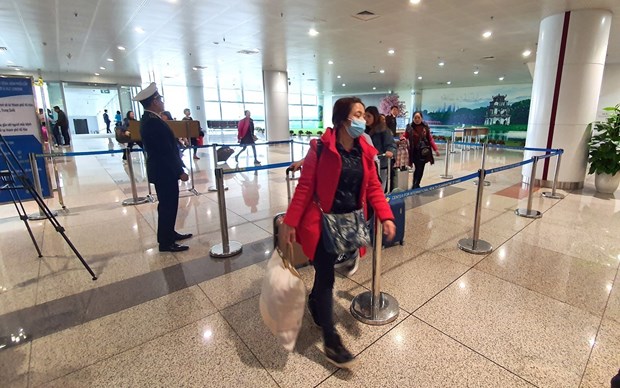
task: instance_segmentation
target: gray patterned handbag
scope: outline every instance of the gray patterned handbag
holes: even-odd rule
[[[325,249],[330,253],[341,254],[359,249],[359,248],[371,245],[370,233],[364,216],[363,209],[359,209],[349,213],[339,214],[331,214],[323,212],[321,208],[322,216],[322,237]]]

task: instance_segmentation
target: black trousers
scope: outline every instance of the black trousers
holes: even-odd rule
[[[61,127],[61,131],[64,142],[63,144],[66,145],[70,145],[71,140],[70,137],[69,132],[69,128],[67,127]]]
[[[335,332],[333,313],[333,288],[335,280],[335,276],[334,265],[338,255],[327,252],[324,247],[322,236],[318,243],[314,257],[313,264],[315,271],[315,275],[313,287],[309,297],[316,307],[318,322],[322,329],[324,338]]]
[[[55,124],[52,128],[52,133],[55,141],[58,146],[59,144],[59,146],[63,144],[62,141],[60,130],[61,129],[57,126]]]
[[[107,133],[111,133],[110,126],[110,122],[106,122],[106,131]]]
[[[175,224],[177,215],[179,199],[179,195],[178,178],[165,178],[153,183],[158,197],[158,218],[157,239],[159,244],[163,246],[168,246],[175,243]]]
[[[412,188],[416,188],[420,187],[421,180],[423,176],[425,166],[426,162],[424,161],[414,161],[415,171],[414,169],[413,186]]]

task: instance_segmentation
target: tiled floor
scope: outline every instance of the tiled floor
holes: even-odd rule
[[[472,236],[476,186],[470,181],[407,199],[405,245],[383,250],[382,289],[400,301],[399,319],[386,326],[369,326],[356,321],[348,311],[353,297],[371,287],[372,267],[370,257],[363,259],[356,275],[336,277],[335,310],[338,329],[360,363],[351,371],[336,369],[322,355],[321,335],[306,312],[295,352],[287,353],[263,324],[257,307],[262,280],[271,251],[272,217],[286,209],[287,199],[283,168],[225,175],[227,216],[230,238],[245,244],[242,255],[222,260],[209,258],[209,248],[221,241],[217,193],[207,191],[213,184],[211,149],[203,149],[194,168],[194,185],[200,196],[190,193],[191,184],[183,184],[177,224],[178,231],[194,233],[186,253],[158,254],[156,241],[157,203],[123,208],[121,201],[131,196],[130,181],[119,154],[57,158],[66,208],[58,217],[68,236],[99,277],[93,282],[69,247],[48,222],[30,222],[44,255],[40,260],[12,205],[0,205],[0,337],[25,329],[32,337],[20,345],[0,350],[0,387],[127,387],[131,386],[262,387],[529,387],[606,387],[620,366],[620,197],[597,195],[589,175],[584,189],[567,193],[563,200],[542,199],[536,189],[532,207],[544,213],[540,220],[516,217],[513,209],[526,207],[527,186],[520,185],[520,167],[488,176],[482,203],[480,238],[492,244],[495,250],[487,255],[473,255],[457,249],[458,240]],[[480,151],[454,153],[451,173],[457,178],[479,169]],[[257,146],[262,164],[285,162],[290,159],[289,145]],[[521,152],[490,150],[487,168],[521,161]],[[75,138],[75,151],[103,150],[117,146],[103,138]],[[139,196],[149,193],[140,153],[133,154]],[[423,184],[439,183],[444,168],[444,156],[426,170]],[[313,269],[309,266],[299,270],[308,289],[312,285]],[[216,135],[211,142],[231,141],[231,135]],[[294,145],[297,159],[307,150],[307,146]],[[240,167],[253,163],[252,156],[241,156]],[[60,209],[57,198],[47,200],[51,208]],[[36,210],[32,203],[24,203],[30,214]]]

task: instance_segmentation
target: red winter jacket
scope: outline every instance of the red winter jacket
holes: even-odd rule
[[[314,200],[315,191],[324,211],[330,213],[339,181],[342,165],[341,157],[336,148],[337,139],[335,130],[329,128],[321,138],[322,144],[322,150],[317,166],[317,140],[310,141],[310,149],[305,159],[301,175],[293,197],[283,222],[296,229],[296,239],[301,245],[306,256],[313,260],[321,233],[321,212]],[[377,153],[376,149],[366,141],[363,136],[359,140],[362,151],[362,160],[364,175],[360,192],[360,200],[367,218],[367,201],[374,207],[375,213],[381,221],[394,220],[391,209],[387,202],[377,175],[374,157]],[[366,249],[362,248],[360,252],[360,256],[364,255]]]

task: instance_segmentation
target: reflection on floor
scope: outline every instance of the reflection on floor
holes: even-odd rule
[[[286,354],[263,324],[258,311],[258,298],[267,258],[271,255],[272,216],[286,210],[288,200],[283,168],[225,175],[227,215],[230,239],[244,243],[243,255],[225,260],[210,259],[208,249],[221,241],[217,194],[207,190],[213,183],[212,148],[199,149],[200,161],[185,152],[185,163],[194,167],[194,181],[182,185],[177,231],[194,233],[188,252],[159,254],[156,242],[157,203],[124,208],[120,203],[132,194],[127,166],[118,154],[56,158],[67,208],[57,216],[70,238],[100,278],[94,283],[61,237],[46,221],[30,222],[45,257],[39,260],[13,205],[0,205],[0,337],[24,328],[32,337],[20,345],[0,350],[0,379],[3,387],[168,386],[310,387],[321,386],[410,387],[481,386],[607,387],[620,365],[620,238],[620,199],[596,194],[590,176],[583,191],[566,192],[563,200],[543,199],[536,190],[532,207],[544,213],[540,220],[516,217],[513,209],[525,207],[527,187],[520,184],[521,168],[488,175],[482,203],[480,238],[494,245],[493,253],[473,256],[456,248],[458,239],[471,237],[477,186],[468,181],[407,200],[405,244],[384,250],[381,288],[395,297],[401,306],[398,320],[386,326],[369,326],[356,321],[349,313],[351,298],[371,287],[371,258],[363,258],[355,275],[336,277],[335,308],[339,331],[360,362],[353,371],[338,370],[323,359],[320,331],[311,325],[307,312],[295,352]],[[475,172],[480,166],[480,150],[456,152],[449,172],[456,177]],[[291,152],[288,145],[256,146],[263,165],[289,161]],[[119,146],[105,138],[75,138],[75,151],[103,150]],[[522,161],[522,152],[490,150],[487,168]],[[134,153],[132,159],[139,196],[148,194],[142,154]],[[442,182],[444,155],[426,170],[423,185]],[[212,134],[208,142],[233,142],[234,133]],[[311,266],[299,270],[309,290],[313,278]],[[240,156],[239,166],[253,165],[252,153]],[[293,153],[298,159],[309,147],[296,144]],[[50,208],[60,209],[57,197],[47,200]],[[219,166],[234,167],[234,158]],[[29,212],[36,211],[32,203],[25,203]],[[189,191],[193,186],[200,196]]]

